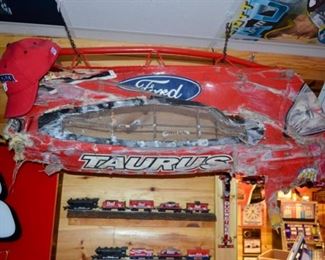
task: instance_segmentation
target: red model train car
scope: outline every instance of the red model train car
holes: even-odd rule
[[[195,248],[193,249],[187,249],[187,253],[186,258],[188,260],[209,260],[210,258],[210,253],[209,249]]]
[[[182,259],[182,255],[181,251],[175,248],[171,247],[164,249],[162,249],[158,254],[158,258],[161,259]]]
[[[137,211],[141,209],[142,210],[150,212],[154,209],[154,201],[152,200],[130,200],[129,203],[129,208],[133,211]]]
[[[107,200],[103,201],[102,205],[102,209],[105,210],[113,210],[113,209],[121,211],[126,209],[126,203],[125,201],[113,200]]]
[[[153,251],[152,249],[140,248],[131,248],[129,252],[129,258],[132,259],[153,259]]]
[[[167,202],[161,203],[158,207],[158,211],[161,212],[169,211],[180,212],[182,211],[182,209],[179,204],[180,203],[172,202],[174,201],[169,201]]]
[[[193,212],[200,213],[208,213],[209,211],[208,207],[208,203],[203,203],[199,201],[193,201],[195,202],[190,202],[186,203],[186,207],[185,211],[189,213],[195,213]]]

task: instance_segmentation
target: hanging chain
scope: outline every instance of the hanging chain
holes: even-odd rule
[[[231,36],[232,22],[231,24],[230,22],[226,24],[225,33],[225,39],[223,53],[223,61],[226,58],[227,54],[228,42]]]
[[[72,37],[70,31],[65,22],[64,20],[64,27],[66,31],[70,44],[75,53],[78,57],[79,62],[81,58],[81,56]]]
[[[77,57],[77,61],[76,65],[77,65],[81,62],[82,58],[80,52],[79,52],[75,43],[73,39],[69,28],[68,27],[61,10],[61,4],[62,4],[59,0],[58,5],[58,11],[61,15],[63,22],[64,27],[66,32],[71,46],[74,51],[74,52]]]

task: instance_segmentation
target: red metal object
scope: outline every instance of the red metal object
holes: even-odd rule
[[[137,211],[141,209],[145,211],[151,211],[154,207],[154,201],[152,200],[130,200],[129,203],[129,208],[132,210]]]
[[[111,210],[115,209],[120,210],[125,210],[126,208],[126,203],[125,201],[111,200],[104,200],[102,204],[102,209],[105,210]]]
[[[38,162],[47,165],[46,172],[51,174],[61,170],[89,174],[145,175],[158,176],[220,174],[228,173],[232,176],[265,176],[266,181],[265,188],[267,199],[274,191],[296,185],[302,185],[306,182],[321,181],[325,177],[324,118],[314,96],[298,75],[288,70],[271,68],[233,57],[204,51],[159,47],[110,47],[106,48],[85,48],[79,50],[87,64],[79,64],[75,61],[71,66],[74,70],[58,70],[58,66],[42,80],[38,98],[30,112],[22,117],[10,121],[5,133],[16,152],[17,160]],[[147,61],[142,65],[118,66],[106,66],[91,65],[90,57],[103,54],[116,57],[125,55],[144,56]],[[183,65],[167,64],[165,57],[188,57],[211,63],[207,65]],[[60,56],[73,55],[73,49],[62,49]],[[158,60],[158,66],[151,63],[154,59]]]
[[[208,203],[203,203],[199,201],[194,201],[196,202],[190,202],[186,203],[186,211],[191,213],[195,212],[204,213],[208,213],[209,211],[208,207]]]
[[[2,239],[0,243],[0,259],[2,255],[6,259],[24,259],[47,260],[51,259],[52,250],[52,246],[55,240],[54,233],[55,220],[56,214],[57,192],[59,175],[54,175],[50,177],[40,173],[43,169],[43,165],[32,163],[27,163],[22,166],[18,175],[14,175],[15,164],[13,158],[13,153],[8,151],[7,147],[0,145],[0,161],[1,169],[0,174],[3,178],[8,190],[6,198],[1,197],[14,213],[17,231],[14,236],[6,240]]]
[[[252,62],[232,56],[227,55],[226,57],[220,53],[204,51],[192,49],[178,48],[159,46],[160,47],[136,46],[128,46],[120,47],[115,46],[111,47],[104,47],[82,48],[78,48],[78,51],[81,55],[81,61],[87,63],[83,65],[93,67],[88,63],[87,55],[100,55],[104,54],[109,55],[115,54],[114,55],[122,54],[126,55],[133,54],[142,54],[147,55],[148,59],[155,57],[163,61],[163,55],[168,56],[174,55],[184,57],[197,57],[197,58],[210,60],[215,63],[222,60],[231,64],[241,65],[246,67],[257,68],[267,67],[266,66]],[[75,56],[74,60],[76,59],[74,50],[70,48],[62,48],[59,54],[62,56]],[[79,64],[73,63],[72,65],[76,67],[83,67]]]
[[[186,259],[189,260],[209,260],[210,258],[210,250],[208,249],[196,248],[192,248],[194,249],[187,249],[187,254]]]
[[[153,251],[152,249],[140,248],[131,248],[129,251],[129,257],[132,259],[153,259]]]
[[[182,209],[179,204],[179,203],[171,201],[166,202],[162,203],[158,206],[158,211],[164,212],[166,211],[181,212],[182,210]]]
[[[161,259],[169,259],[171,258],[176,259],[180,259],[182,258],[182,254],[180,250],[172,247],[168,247],[170,248],[162,249],[158,254],[158,258]]]

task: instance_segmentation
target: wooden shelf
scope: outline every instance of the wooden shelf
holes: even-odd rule
[[[202,221],[213,222],[217,220],[215,214],[209,213],[185,213],[157,212],[139,212],[117,211],[91,210],[73,210],[69,209],[67,212],[67,218],[88,218],[111,219],[130,219],[153,220],[168,220],[191,221]]]

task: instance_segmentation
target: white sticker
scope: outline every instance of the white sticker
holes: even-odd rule
[[[50,50],[53,56],[57,55],[57,49],[53,47],[52,46]]]

